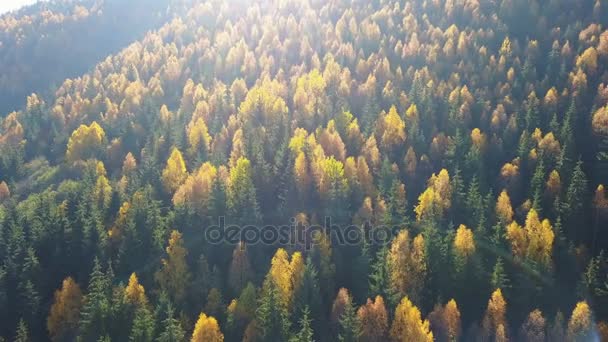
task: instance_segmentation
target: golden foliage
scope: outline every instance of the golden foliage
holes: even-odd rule
[[[406,138],[405,129],[405,123],[397,112],[396,106],[392,106],[389,111],[384,117],[383,125],[384,131],[382,134],[381,141],[382,146],[388,151],[392,151],[395,149],[400,147],[404,143]]]
[[[461,224],[457,230],[456,235],[454,241],[454,248],[457,254],[465,258],[468,258],[474,254],[476,249],[474,237],[473,232],[464,225]]]
[[[434,341],[433,334],[429,329],[429,320],[422,320],[420,310],[412,304],[408,297],[404,297],[396,308],[393,322],[390,331],[391,340],[395,342],[404,342],[417,341],[422,342],[426,341],[430,342]]]
[[[214,185],[217,179],[217,170],[211,163],[206,162],[194,173],[192,175],[188,176],[184,183],[178,188],[173,197],[173,201],[174,205],[187,205],[191,208],[195,209],[197,213],[204,215],[207,213],[210,206],[212,195]]]
[[[546,266],[550,265],[554,238],[554,233],[551,225],[548,219],[540,221],[538,214],[535,209],[530,209],[527,215],[525,226],[522,228],[515,222],[511,223],[507,228],[507,239],[510,241],[513,253],[517,258],[527,258]]]
[[[196,323],[191,340],[191,342],[224,342],[224,336],[220,330],[219,325],[217,321],[214,317],[208,316],[204,313],[201,313]]]
[[[60,341],[64,339],[69,339],[77,330],[79,322],[80,311],[83,301],[82,293],[77,283],[70,277],[63,279],[62,288],[54,293],[54,301],[51,307],[47,322],[47,326],[50,336],[53,341]]]
[[[504,336],[507,324],[506,323],[506,302],[503,297],[501,289],[496,289],[492,294],[488,304],[482,325],[484,335],[489,336],[493,335],[497,337]]]
[[[427,269],[425,252],[424,239],[421,234],[417,236],[411,241],[408,230],[404,229],[393,240],[387,259],[389,270],[390,285],[392,289],[397,295],[402,296],[408,295],[415,300],[419,299],[424,283]]]
[[[366,304],[360,307],[357,312],[357,316],[361,325],[361,340],[372,342],[381,342],[386,340],[388,329],[388,314],[382,297],[377,295],[374,301],[368,298]]]
[[[514,213],[512,207],[510,198],[506,190],[503,190],[499,196],[496,204],[495,211],[497,216],[502,223],[505,224],[512,222]]]
[[[592,120],[592,124],[593,130],[596,134],[601,135],[608,136],[608,105],[600,108],[593,114]]]
[[[186,167],[183,157],[180,151],[175,147],[174,147],[168,160],[165,168],[162,173],[162,179],[163,185],[165,189],[168,193],[173,194],[186,179],[188,177],[188,173]]]
[[[182,234],[174,229],[171,233],[166,251],[167,257],[162,259],[162,265],[160,270],[156,272],[155,279],[159,284],[162,290],[166,291],[175,301],[180,302],[185,296],[190,278],[190,274],[186,260],[187,251],[183,245]]]
[[[81,159],[85,159],[95,157],[97,152],[101,149],[101,146],[105,138],[105,132],[98,123],[94,121],[90,126],[80,125],[72,134],[68,142],[66,156],[66,158],[70,163]]]
[[[135,273],[132,273],[129,279],[128,285],[125,289],[124,296],[126,302],[136,307],[146,306],[148,302],[146,296],[144,287],[140,284],[137,277]]]
[[[586,301],[582,301],[577,303],[573,311],[570,319],[568,323],[567,332],[567,336],[569,341],[575,341],[584,340],[589,337],[592,327],[592,313],[590,308]]]
[[[428,187],[419,197],[419,202],[415,209],[416,214],[419,221],[425,218],[436,217],[441,217],[445,211],[451,207],[452,190],[448,171],[446,169],[442,169],[438,175],[433,174],[428,181]]]

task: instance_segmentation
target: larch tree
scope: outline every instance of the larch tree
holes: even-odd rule
[[[461,224],[457,230],[453,245],[457,255],[465,260],[472,256],[475,252],[476,248],[473,232],[464,225]]]
[[[239,242],[232,253],[232,260],[230,266],[228,280],[229,285],[234,293],[239,293],[243,290],[247,283],[253,279],[253,273],[248,254],[246,245],[242,242]]]
[[[423,320],[419,309],[406,297],[404,297],[395,309],[394,319],[390,331],[390,337],[393,342],[426,341],[430,342],[434,341],[433,333],[429,329],[430,324],[428,320]]]
[[[448,172],[446,169],[442,169],[439,174],[433,174],[428,181],[428,188],[418,197],[418,204],[415,208],[416,217],[418,221],[429,219],[441,219],[443,215],[451,206],[452,188],[450,182],[450,177]]]
[[[383,117],[383,127],[384,131],[382,133],[381,140],[381,144],[386,152],[392,153],[397,150],[402,146],[405,141],[406,137],[405,128],[405,123],[399,115],[395,106],[392,106],[387,114]]]
[[[47,327],[50,336],[53,341],[57,341],[73,339],[77,333],[80,311],[83,299],[82,293],[77,283],[70,276],[63,281],[61,289],[56,291],[54,295],[54,299],[47,321]]]
[[[175,230],[172,230],[166,250],[166,258],[162,259],[161,269],[156,272],[155,278],[162,290],[169,294],[174,301],[180,303],[185,297],[187,288],[190,281],[190,273],[186,261],[187,251],[183,244],[182,234]]]
[[[167,162],[165,169],[162,172],[162,179],[163,185],[167,193],[173,194],[183,183],[187,179],[188,175],[185,162],[181,153],[176,147],[174,147]]]
[[[506,310],[506,302],[503,297],[501,289],[496,289],[492,294],[487,307],[482,323],[482,335],[486,338],[493,338],[498,339],[504,336],[505,332],[507,331]]]
[[[197,321],[192,335],[191,342],[224,342],[224,336],[220,330],[219,325],[217,321],[214,317],[208,316],[204,313],[201,313]]]
[[[132,305],[136,308],[141,307],[147,305],[148,301],[146,296],[144,287],[140,284],[136,274],[133,272],[129,278],[128,286],[125,289],[124,294],[124,298],[126,302]]]
[[[591,309],[585,300],[577,303],[573,311],[567,326],[567,337],[568,341],[584,341],[588,340],[591,336],[593,327],[593,318]]]
[[[382,297],[378,295],[373,301],[368,298],[366,304],[363,305],[358,309],[357,314],[361,327],[361,340],[372,342],[381,342],[386,340],[388,335],[388,314]]]
[[[98,156],[102,149],[102,145],[105,139],[105,132],[101,126],[97,122],[93,122],[89,126],[83,125],[79,126],[72,134],[68,142],[66,156],[67,161],[72,162],[83,159],[94,158]]]
[[[545,341],[546,337],[546,322],[541,311],[538,309],[534,309],[528,316],[526,320],[522,325],[520,329],[520,337],[522,341],[537,342],[541,342]]]
[[[495,209],[496,214],[500,222],[504,225],[510,224],[513,220],[514,211],[513,211],[510,198],[506,190],[503,190],[498,197]]]
[[[461,321],[461,315],[455,300],[451,299],[444,307],[439,304],[438,303],[428,317],[430,323],[430,327],[433,332],[435,339],[439,341],[459,341],[462,332]]]
[[[424,285],[427,269],[424,238],[420,235],[416,236],[413,240],[410,239],[408,230],[402,230],[393,241],[386,260],[389,269],[390,285],[392,291],[396,296],[401,297],[409,295],[416,301],[420,300],[421,293]]]

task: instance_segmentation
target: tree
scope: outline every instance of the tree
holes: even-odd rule
[[[268,278],[264,287],[260,302],[256,311],[256,326],[259,332],[259,336],[262,341],[273,342],[271,341],[287,340],[290,326],[287,309],[282,302],[279,290],[272,278]]]
[[[144,306],[140,306],[135,312],[135,314],[129,337],[129,341],[134,342],[141,342],[152,341],[155,333],[156,327],[153,314],[148,307]]]
[[[361,334],[360,339],[364,341],[377,342],[385,341],[387,339],[388,327],[388,314],[382,297],[378,295],[374,301],[368,298],[366,304],[360,307],[357,312],[357,316],[361,326]]]
[[[244,157],[240,157],[237,161],[235,166],[231,168],[227,186],[227,199],[226,201],[229,211],[236,222],[234,223],[251,224],[258,222],[261,218],[255,188],[252,179],[252,171],[250,161]]]
[[[601,136],[608,136],[608,105],[598,109],[593,115],[592,119],[592,123],[593,131],[597,134]]]
[[[188,141],[190,148],[188,151],[189,155],[195,160],[204,160],[207,158],[209,151],[211,142],[211,138],[208,132],[207,125],[202,117],[198,117],[197,119],[189,124],[187,128],[187,133]]]
[[[56,291],[54,295],[54,301],[51,307],[47,322],[47,326],[51,339],[55,341],[74,338],[77,331],[81,306],[82,306],[82,293],[77,283],[70,277],[63,280],[61,289]]]
[[[78,160],[97,157],[102,148],[102,144],[105,138],[105,132],[98,123],[94,121],[89,126],[81,125],[74,131],[69,139],[67,147],[66,158],[68,162],[74,162]]]
[[[1,181],[3,182],[0,182],[0,203],[1,203],[7,199],[10,198],[10,191],[8,186],[6,182],[5,181]]]
[[[467,259],[474,254],[476,249],[474,237],[473,232],[464,225],[460,225],[456,233],[454,240],[454,248],[458,256]]]
[[[438,219],[442,217],[444,212],[448,210],[451,206],[452,189],[451,187],[449,174],[446,169],[442,169],[438,175],[434,174],[429,178],[427,189],[419,196],[418,201],[419,202],[415,209],[417,220],[430,219]]]
[[[413,305],[407,297],[404,297],[396,308],[393,322],[390,331],[391,340],[396,342],[401,341],[405,342],[412,341],[428,341],[430,342],[434,340],[433,334],[429,329],[429,320],[422,320],[420,311],[417,307]]]
[[[106,273],[103,273],[98,259],[95,259],[93,270],[90,276],[90,279],[81,313],[81,318],[79,324],[79,337],[88,340],[96,340],[108,334],[109,324],[109,320],[111,316],[111,283],[113,275],[113,270],[109,267]]]
[[[136,274],[133,272],[129,278],[129,281],[124,293],[125,301],[130,304],[137,308],[139,307],[146,306],[148,302],[145,292],[144,288],[139,282]]]
[[[550,222],[547,218],[541,222],[535,209],[530,209],[527,216],[525,226],[523,230],[516,222],[512,222],[507,228],[507,239],[510,241],[512,249],[514,255],[520,258],[527,258],[540,264],[546,266],[550,265],[552,256],[553,244],[555,236]]]
[[[545,331],[546,329],[546,323],[541,311],[536,309],[530,313],[526,320],[522,325],[520,332],[520,337],[523,341],[532,342],[541,342],[545,341],[546,335]]]
[[[183,342],[185,339],[185,333],[179,321],[174,318],[174,312],[172,307],[170,304],[167,306],[166,317],[162,323],[163,329],[157,339],[158,342]]]
[[[347,301],[345,306],[344,311],[340,318],[339,322],[340,326],[338,338],[339,342],[358,342],[361,334],[361,329],[360,322],[356,313],[356,310],[352,302],[353,301]]]
[[[495,338],[497,341],[507,331],[506,310],[506,302],[503,297],[501,289],[496,289],[492,294],[485,313],[482,324],[482,334],[487,338]]]
[[[311,324],[310,312],[306,306],[301,314],[301,318],[298,322],[300,326],[300,330],[288,341],[292,342],[314,342],[313,334],[313,330]]]
[[[451,299],[445,306],[437,305],[433,311],[429,315],[430,326],[437,341],[458,341],[461,334],[461,316],[455,300]]]
[[[592,320],[593,319],[591,310],[589,306],[586,301],[582,301],[577,303],[573,311],[570,319],[568,323],[567,332],[567,337],[569,341],[584,341],[588,340],[591,336],[593,327]]]
[[[392,106],[387,114],[383,117],[383,125],[384,131],[381,137],[381,145],[385,148],[387,152],[392,153],[398,149],[404,143],[406,138],[405,129],[405,123],[397,112],[396,106]]]
[[[495,210],[497,216],[502,224],[506,225],[512,222],[514,213],[511,205],[511,201],[509,196],[506,190],[503,190],[500,194],[497,201]]]
[[[217,320],[213,317],[205,315],[205,313],[201,313],[197,321],[192,335],[191,342],[220,342],[224,341],[224,337],[219,327]]]
[[[187,251],[183,244],[182,234],[175,230],[172,230],[166,250],[167,257],[163,259],[161,269],[156,272],[155,278],[162,290],[166,292],[177,302],[181,302],[185,297],[190,279],[190,274],[186,260]]]
[[[390,252],[387,256],[387,262],[390,274],[390,287],[395,295],[401,297],[408,295],[417,301],[421,299],[421,294],[424,284],[427,270],[424,239],[421,234],[417,236],[411,241],[408,230],[402,230],[395,238],[391,244]]]
[[[164,188],[167,193],[173,194],[186,179],[188,177],[188,173],[186,167],[183,157],[180,151],[175,147],[174,147],[167,162],[166,166],[162,173],[162,179]]]
[[[253,274],[247,251],[247,246],[243,243],[239,241],[232,254],[232,259],[229,271],[228,282],[234,293],[240,293],[248,282],[253,279]]]

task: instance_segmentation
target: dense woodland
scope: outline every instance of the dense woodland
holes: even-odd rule
[[[68,1],[36,5],[0,17],[0,115],[0,335],[7,341],[434,341],[608,341],[608,158],[608,0],[348,0]],[[329,218],[338,231],[355,226],[363,238],[355,244],[339,243],[330,229],[315,231],[309,244],[211,242],[205,230],[221,221],[238,226],[293,225],[305,230]],[[368,237],[387,226],[394,234],[384,244]]]

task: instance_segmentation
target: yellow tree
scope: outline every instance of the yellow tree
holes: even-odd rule
[[[422,320],[420,310],[406,297],[404,297],[396,308],[393,322],[390,331],[391,340],[397,342],[406,342],[415,341],[422,342],[427,341],[431,342],[434,341],[433,334],[429,329],[429,320]]]
[[[162,260],[162,266],[160,270],[156,272],[155,277],[162,290],[166,291],[173,299],[174,301],[179,302],[184,298],[190,279],[190,273],[186,261],[187,250],[184,248],[182,236],[178,231],[173,230],[170,236],[168,246],[166,249],[167,257]]]
[[[368,298],[367,303],[358,309],[357,316],[361,324],[361,335],[360,339],[363,341],[376,342],[381,342],[386,340],[388,331],[388,314],[382,297],[378,295],[374,301]]]
[[[184,183],[178,188],[173,197],[173,201],[174,205],[187,205],[188,207],[193,209],[202,216],[206,216],[211,202],[212,193],[217,177],[217,168],[208,162],[206,162],[195,172],[192,175],[188,176]]]
[[[387,262],[389,270],[389,277],[391,289],[396,295],[401,296],[409,295],[415,300],[419,300],[426,276],[426,261],[423,235],[419,235],[411,241],[408,230],[402,230],[393,241],[389,252],[387,256]]]
[[[126,302],[136,307],[141,307],[147,305],[148,301],[146,296],[144,287],[140,284],[137,277],[135,273],[132,273],[129,279],[128,285],[125,289],[124,294],[124,298]]]
[[[492,294],[488,304],[482,324],[483,335],[487,338],[494,337],[496,340],[505,334],[507,326],[506,321],[506,302],[503,297],[501,289],[496,289]]]
[[[279,291],[281,302],[286,308],[290,308],[292,303],[295,290],[300,286],[304,269],[304,265],[301,253],[299,252],[294,252],[290,260],[288,253],[283,248],[279,248],[271,260],[271,266],[267,276],[271,278]]]
[[[567,335],[568,341],[585,341],[589,339],[592,332],[592,313],[590,308],[586,301],[578,302],[572,313],[571,317],[568,323],[567,331]]]
[[[461,334],[462,327],[461,326],[461,315],[455,300],[452,299],[444,306],[437,304],[434,310],[429,315],[429,322],[435,338],[439,341],[458,341]]]
[[[451,207],[451,201],[452,191],[449,174],[446,169],[442,169],[438,175],[434,174],[429,178],[427,188],[419,197],[418,202],[419,202],[415,209],[417,220],[421,220],[435,218],[441,218],[444,212]]]
[[[162,179],[163,185],[165,189],[168,193],[173,194],[179,187],[187,179],[188,175],[187,169],[181,152],[175,147],[174,147],[168,160],[165,168],[162,173]]]
[[[96,157],[100,151],[105,137],[105,132],[97,122],[93,122],[90,126],[81,125],[74,131],[69,139],[67,147],[66,158],[70,163],[78,160]]]
[[[384,131],[381,137],[381,144],[387,152],[391,152],[396,150],[404,143],[406,138],[405,129],[405,122],[401,118],[397,111],[395,106],[392,106],[389,111],[389,113],[384,116],[383,123],[383,127]]]
[[[191,340],[191,342],[224,342],[224,336],[220,330],[219,325],[217,321],[214,317],[208,316],[204,313],[201,313],[196,323]]]
[[[543,265],[548,266],[551,262],[554,233],[550,222],[547,218],[541,222],[536,210],[530,209],[527,216],[525,225],[522,229],[516,222],[512,222],[507,228],[507,239],[510,241],[513,253],[517,258],[527,258]]]
[[[513,211],[510,198],[506,190],[503,190],[499,196],[496,205],[495,211],[498,218],[502,224],[509,224],[513,219],[514,211]]]
[[[193,158],[205,158],[208,154],[210,148],[211,140],[211,136],[209,135],[207,126],[205,122],[202,117],[198,117],[195,121],[189,124],[187,130],[187,134],[188,142],[190,147],[189,151],[189,155]]]
[[[457,255],[465,259],[467,259],[474,254],[476,249],[474,237],[473,232],[464,225],[461,224],[458,229],[454,241],[454,250],[456,251]]]
[[[70,340],[76,337],[79,321],[80,311],[83,301],[82,293],[77,283],[70,277],[63,279],[62,288],[54,293],[54,301],[51,307],[47,322],[47,326],[50,336],[53,341]]]

